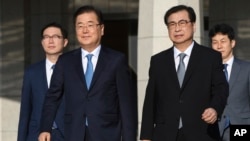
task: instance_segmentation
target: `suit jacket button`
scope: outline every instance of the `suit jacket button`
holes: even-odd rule
[[[183,100],[181,99],[180,98],[179,103],[183,103]]]

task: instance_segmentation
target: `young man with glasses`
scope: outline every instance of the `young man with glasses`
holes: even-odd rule
[[[53,67],[57,61],[58,57],[63,53],[63,50],[66,46],[68,42],[67,35],[67,31],[59,24],[54,22],[46,25],[42,28],[41,33],[41,42],[46,58],[43,60],[28,67],[25,71],[23,79],[23,84],[21,98],[21,103],[19,123],[18,132],[18,137],[17,141],[35,141],[38,139],[40,127],[40,123],[42,110],[44,99],[50,83],[51,76],[53,72]],[[53,120],[53,124],[50,128],[52,135],[52,141],[64,141],[64,126],[63,122],[64,112],[64,107],[63,102],[59,107],[58,111],[55,115],[57,116]]]
[[[193,38],[196,26],[196,16],[193,8],[183,5],[179,5],[171,8],[165,14],[164,19],[170,39],[173,43],[172,47],[153,56],[151,58],[149,73],[149,79],[147,87],[143,109],[142,119],[141,134],[140,139],[143,141],[212,141],[214,140],[208,133],[209,126],[215,126],[218,132],[217,120],[221,115],[225,105],[228,93],[228,85],[224,75],[221,57],[219,53],[211,49],[203,46],[194,41]]]
[[[62,55],[59,59],[55,68],[55,72],[52,78],[51,85],[45,100],[42,122],[41,133],[39,137],[39,141],[50,141],[50,128],[58,105],[62,96],[65,96],[65,141],[136,141],[137,127],[137,106],[136,95],[133,91],[132,81],[125,55],[106,47],[101,44],[101,39],[104,34],[104,23],[101,11],[92,6],[82,6],[76,10],[73,17],[77,39],[81,47]]]

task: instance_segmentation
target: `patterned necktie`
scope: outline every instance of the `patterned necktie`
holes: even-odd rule
[[[226,77],[227,81],[229,81],[228,77],[228,73],[227,68],[228,64],[223,64],[224,66],[224,73]]]
[[[91,60],[93,55],[94,54],[88,54],[87,56],[86,54],[87,59],[88,59],[86,72],[85,73],[85,77],[88,90],[89,88],[92,80],[93,74],[93,65]]]
[[[223,70],[227,81],[229,81],[227,68],[228,66],[228,64],[223,64],[224,66],[224,70]],[[230,120],[228,116],[225,116],[225,122],[224,129],[228,128],[230,124]]]
[[[179,64],[177,71],[177,74],[180,86],[181,88],[182,85],[185,73],[185,66],[184,61],[183,61],[186,55],[185,53],[180,53],[179,55],[180,59]]]

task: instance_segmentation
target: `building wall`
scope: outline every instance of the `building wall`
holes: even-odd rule
[[[209,27],[213,26],[214,24],[221,23],[225,23],[229,24],[234,28],[236,36],[236,46],[234,50],[236,57],[238,57],[242,59],[250,61],[250,47],[249,49],[250,43],[250,18],[249,14],[250,12],[249,5],[250,1],[244,0],[236,0],[238,1],[232,0],[224,0],[220,1],[216,0],[210,0],[209,3]]]
[[[17,0],[1,0],[0,3],[0,63],[0,70],[1,68],[0,75],[0,140],[12,141],[16,140],[16,136],[17,126],[19,114],[20,88],[21,83],[22,85],[22,75],[24,63],[24,52],[23,48],[24,40],[24,30],[23,7],[23,0],[15,1]]]

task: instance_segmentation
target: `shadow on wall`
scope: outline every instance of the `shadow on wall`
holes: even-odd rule
[[[236,46],[234,50],[235,53],[237,57],[242,59],[245,60],[250,61],[250,53],[249,55],[250,50],[249,46],[250,32],[250,20],[248,19],[244,20],[241,20],[237,21],[236,26],[235,24],[236,29],[235,27],[236,42]]]
[[[3,97],[10,99],[17,100],[19,100],[16,98],[20,96],[22,80],[23,75],[24,53],[23,49],[24,35],[23,21],[21,20],[15,20],[13,21],[12,21],[1,23],[0,29],[1,33],[0,42],[0,46],[1,62],[0,66],[1,70],[0,75],[0,96]]]

